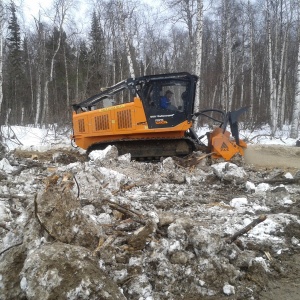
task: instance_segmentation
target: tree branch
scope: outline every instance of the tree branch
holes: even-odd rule
[[[230,244],[236,240],[239,237],[244,234],[248,232],[257,225],[262,222],[266,220],[266,215],[261,215],[256,219],[254,220],[249,224],[239,231],[237,232],[231,237],[226,240],[227,243]]]

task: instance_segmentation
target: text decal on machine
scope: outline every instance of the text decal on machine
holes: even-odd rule
[[[160,118],[169,117],[173,117],[174,115],[175,114],[172,114],[168,115],[151,115],[150,118]]]
[[[162,119],[155,119],[155,124],[168,124],[168,122],[166,120]]]

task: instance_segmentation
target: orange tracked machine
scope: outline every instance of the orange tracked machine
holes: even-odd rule
[[[194,105],[197,77],[186,72],[145,76],[134,79],[130,78],[104,90],[97,94],[73,106],[73,134],[72,138],[76,145],[90,152],[96,149],[103,149],[109,145],[116,145],[119,155],[130,152],[132,157],[136,159],[142,158],[153,159],[170,156],[184,156],[198,150],[212,152],[214,157],[222,157],[227,161],[237,154],[243,155],[243,150],[246,146],[245,142],[239,139],[238,126],[238,116],[248,108],[244,108],[231,112],[226,112],[215,109],[207,109],[194,114]],[[192,126],[195,119],[200,116],[204,116],[218,123],[218,127],[204,136],[198,137]],[[230,125],[232,136],[225,128]]]

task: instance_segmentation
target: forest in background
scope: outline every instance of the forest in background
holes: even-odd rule
[[[213,108],[228,110],[234,110],[244,106],[251,106],[244,121],[250,126],[259,126],[267,123],[271,126],[273,134],[285,124],[292,124],[292,137],[298,137],[300,102],[300,70],[299,47],[300,25],[300,4],[298,0],[216,0],[212,1],[192,0],[162,0],[160,6],[150,6],[141,0],[106,0],[98,1],[52,0],[50,8],[45,9],[41,7],[38,15],[26,17],[24,23],[24,12],[18,2],[0,0],[1,19],[0,92],[0,124],[45,126],[55,123],[63,125],[71,123],[71,105],[99,92],[101,88],[109,86],[129,77],[163,73],[187,71],[200,76],[199,95],[200,109]],[[200,71],[195,71],[200,62],[197,50],[201,49]],[[83,16],[85,24],[80,21]]]

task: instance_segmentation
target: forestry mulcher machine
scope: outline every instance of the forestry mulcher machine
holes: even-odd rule
[[[248,108],[242,108],[236,111],[226,112],[215,109],[208,109],[193,113],[197,76],[182,71],[182,73],[176,73],[144,76],[134,79],[130,78],[104,90],[97,94],[73,106],[73,133],[72,140],[80,147],[87,150],[87,153],[99,149],[104,149],[109,145],[115,145],[120,155],[130,152],[133,159],[150,159],[155,160],[161,157],[176,156],[185,156],[199,150],[211,153],[213,158],[222,157],[227,161],[237,154],[243,155],[246,143],[239,139],[238,124],[238,116]],[[219,125],[202,137],[198,137],[192,126],[198,116],[205,116]],[[228,124],[231,128],[232,138],[226,128]],[[168,93],[173,97],[165,98]]]

